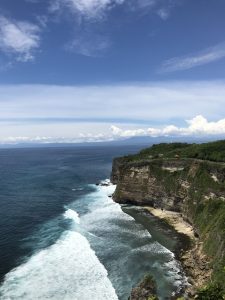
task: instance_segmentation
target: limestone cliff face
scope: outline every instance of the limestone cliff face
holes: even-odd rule
[[[111,179],[114,184],[118,184],[116,190],[113,196],[114,201],[123,204],[123,203],[154,206],[176,211],[181,212],[184,218],[194,226],[195,232],[199,235],[206,253],[214,259],[214,270],[221,270],[225,264],[225,238],[224,234],[225,222],[225,164],[192,159],[154,159],[135,161],[127,161],[119,158],[114,160]]]
[[[119,203],[128,203],[140,205],[147,205],[160,207],[180,212],[184,214],[189,221],[193,221],[193,211],[201,201],[205,202],[208,199],[215,198],[225,200],[225,189],[220,188],[220,184],[224,184],[225,180],[225,166],[218,163],[209,162],[191,159],[159,159],[128,163],[123,163],[120,158],[114,160],[113,165],[111,179],[113,183],[118,185],[112,199]]]
[[[165,161],[161,160],[155,160],[129,164],[124,164],[120,163],[120,160],[114,160],[111,180],[118,186],[114,195],[114,200],[119,203],[129,203],[141,205],[153,205],[177,211],[181,211],[181,204],[186,195],[186,186],[183,180],[180,179],[180,184],[179,189],[173,190],[174,189],[168,190],[168,186],[165,183],[166,179],[170,181],[174,179],[174,173],[178,174],[191,165],[188,161],[174,160]]]

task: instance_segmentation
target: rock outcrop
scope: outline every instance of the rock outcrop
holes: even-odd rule
[[[199,239],[200,247],[210,260],[213,271],[212,280],[220,283],[225,289],[224,282],[225,249],[225,164],[222,163],[177,156],[173,158],[159,156],[147,158],[137,156],[114,159],[111,178],[112,182],[118,186],[113,196],[114,201],[123,204],[146,205],[174,211],[180,212],[184,219],[190,223],[193,227],[196,235]],[[204,256],[199,273],[200,280],[199,285],[204,284],[204,279],[209,278],[203,274],[209,274],[209,265]],[[190,272],[198,272],[191,266],[186,265],[186,271],[189,267]],[[198,259],[191,257],[190,262]],[[188,257],[182,258],[188,263]],[[190,255],[195,255],[195,251]]]
[[[114,201],[122,204],[149,205],[174,211],[181,212],[184,219],[195,225],[196,214],[199,207],[208,203],[212,200],[219,201],[220,203],[225,202],[225,166],[224,164],[192,159],[154,159],[135,162],[124,162],[120,158],[114,159],[112,171],[111,180],[117,187],[113,197]],[[199,226],[196,226],[196,233],[200,234]]]
[[[168,189],[168,183],[166,181],[174,178],[174,173],[176,175],[189,166],[190,162],[186,161],[170,160],[171,161],[158,160],[146,161],[129,164],[122,164],[118,161],[114,160],[112,176],[111,179],[114,184],[117,184],[117,188],[114,196],[114,200],[119,203],[128,203],[140,205],[149,205],[158,207],[162,207],[176,211],[181,211],[181,203],[186,194],[186,185],[189,187],[188,182],[185,186],[185,180],[180,179],[180,188],[176,192]]]
[[[141,281],[137,287],[133,288],[130,296],[128,300],[158,300],[158,298],[156,294],[156,284],[152,277],[150,275],[146,275],[142,281]]]

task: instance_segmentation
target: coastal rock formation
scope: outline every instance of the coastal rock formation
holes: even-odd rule
[[[186,194],[186,188],[184,180],[180,182],[180,189],[175,193],[171,188],[171,191],[168,190],[168,185],[166,179],[174,178],[174,175],[180,172],[188,166],[188,162],[175,160],[168,161],[158,160],[146,161],[129,164],[121,164],[116,160],[114,160],[112,176],[112,182],[118,185],[114,196],[114,200],[119,203],[128,203],[140,205],[149,205],[159,207],[163,207],[166,209],[171,209],[175,211],[181,211],[181,203]],[[163,177],[165,173],[166,177]]]
[[[146,275],[142,281],[141,281],[137,287],[133,288],[130,296],[128,300],[158,300],[158,298],[156,294],[156,284],[152,277],[150,275]]]
[[[202,242],[201,242],[197,240],[191,249],[190,249],[180,256],[180,259],[184,268],[190,284],[186,290],[186,291],[189,296],[189,298],[195,294],[196,290],[196,289],[200,288],[211,278],[212,270],[210,264],[209,258],[205,255],[203,250],[202,247]]]
[[[142,151],[136,155],[119,158],[114,159],[111,178],[112,182],[117,185],[117,187],[112,199],[121,204],[130,204],[155,207],[178,212],[182,215],[183,219],[188,222],[193,226],[195,235],[198,239],[198,247],[190,253],[184,255],[183,259],[186,263],[185,269],[191,274],[194,279],[198,281],[194,283],[197,288],[209,280],[211,274],[208,259],[213,270],[212,280],[221,284],[225,290],[224,276],[225,256],[225,166],[223,162],[215,162],[204,159],[197,159],[193,157],[204,157],[207,148],[204,143],[204,153],[201,146],[182,144],[164,144],[162,145],[155,145],[151,148]],[[217,154],[215,150],[206,157],[223,157],[220,152],[222,141],[220,146]],[[208,147],[215,149],[217,145],[209,142]],[[164,153],[157,154],[157,147]],[[222,146],[225,147],[225,141]],[[199,253],[205,253],[205,256]],[[195,152],[192,151],[194,146]]]

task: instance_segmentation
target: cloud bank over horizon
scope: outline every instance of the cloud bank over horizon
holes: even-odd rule
[[[127,139],[133,137],[149,137],[153,138],[162,137],[181,138],[190,137],[196,138],[211,137],[216,137],[225,138],[225,118],[214,122],[209,121],[201,115],[198,115],[191,119],[186,121],[187,127],[179,127],[172,124],[164,126],[158,127],[138,128],[126,129],[126,124],[123,129],[115,125],[108,126],[106,132],[102,133],[103,132],[87,133],[81,132],[76,135],[70,137],[60,136],[53,137],[49,136],[16,136],[0,137],[0,144],[7,144],[34,143],[36,144],[41,143],[45,144],[52,143],[72,143],[95,142],[102,142],[109,141],[122,140]],[[93,127],[96,131],[95,124],[88,124]],[[71,124],[68,125],[72,128]]]
[[[0,85],[0,94],[2,95],[0,101],[1,108],[0,113],[0,120],[16,120],[20,121],[28,119],[40,120],[43,119],[74,119],[87,121],[93,119],[97,122],[112,122],[135,123],[142,123],[161,122],[165,123],[178,118],[182,121],[201,114],[210,119],[221,119],[225,114],[224,100],[225,90],[225,81],[163,81],[161,82],[136,83],[101,85],[66,86],[52,85]]]
[[[0,85],[0,92],[2,96],[0,100],[0,124],[1,128],[0,135],[0,143],[37,142],[58,142],[97,141],[112,140],[136,136],[162,136],[221,135],[225,134],[225,123],[224,119],[225,111],[224,103],[225,85],[223,81],[186,81],[182,82],[172,81],[170,82],[151,82],[147,84],[137,83],[101,86],[65,86],[43,85]]]
[[[193,136],[198,137],[202,136],[221,135],[225,135],[225,118],[215,122],[210,122],[205,118],[201,114],[189,120],[186,120],[187,126],[185,127],[178,127],[174,125],[167,125],[161,128],[151,127],[144,129],[124,130],[116,126],[111,126],[111,131],[112,129],[113,136],[118,137],[125,137],[123,138],[130,137],[140,136],[161,137],[178,137]]]

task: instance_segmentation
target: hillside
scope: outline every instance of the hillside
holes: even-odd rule
[[[214,143],[197,144],[175,143],[154,145],[150,148],[144,149],[138,154],[115,159],[113,163],[112,176],[112,180],[117,186],[113,199],[119,203],[125,203],[139,205],[152,206],[180,212],[185,220],[192,224],[202,246],[204,252],[208,257],[210,261],[210,266],[213,271],[211,279],[207,282],[208,286],[205,293],[209,293],[213,294],[216,290],[217,298],[210,297],[197,299],[223,299],[219,291],[225,293],[225,181],[225,141],[212,142]],[[201,266],[203,273],[209,266]],[[202,288],[203,282],[198,282],[197,287]],[[193,265],[193,269],[199,267]],[[194,270],[189,269],[190,273]]]
[[[138,161],[148,159],[153,159],[162,157],[165,158],[172,158],[176,157],[185,158],[190,158],[206,160],[217,162],[225,162],[225,140],[221,140],[221,141],[199,144],[175,143],[164,143],[156,144],[148,148],[141,150],[138,154],[126,156],[121,159],[124,161]]]

